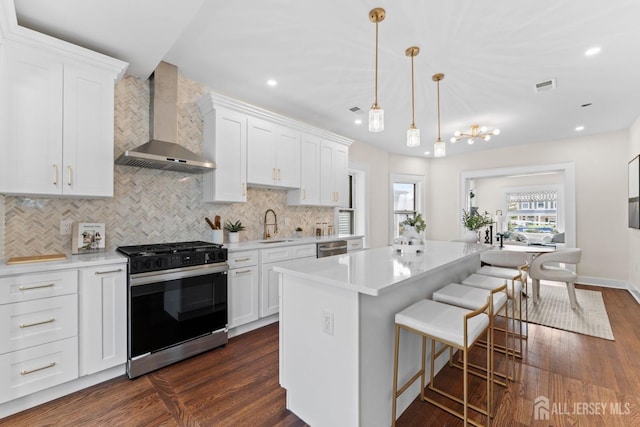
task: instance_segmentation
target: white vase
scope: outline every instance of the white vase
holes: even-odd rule
[[[239,232],[229,232],[229,243],[238,243],[239,241]]]
[[[463,237],[464,242],[469,243],[477,243],[479,239],[477,231],[467,229]]]

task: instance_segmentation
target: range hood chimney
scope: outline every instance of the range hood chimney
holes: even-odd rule
[[[215,163],[204,159],[200,156],[177,144],[177,96],[178,74],[176,66],[161,61],[150,78],[150,141],[132,150],[125,151],[115,162],[117,164],[190,173],[203,173],[215,169]]]

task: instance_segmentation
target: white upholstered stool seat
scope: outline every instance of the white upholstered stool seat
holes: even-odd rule
[[[431,337],[443,340],[440,342],[450,343],[460,347],[464,346],[464,318],[470,311],[462,308],[440,303],[430,300],[424,299],[408,307],[396,314],[395,319],[396,324],[410,328],[428,335]],[[469,346],[479,338],[489,325],[489,320],[488,315],[485,314],[474,317],[469,321],[467,346]]]
[[[397,398],[420,377],[421,381],[420,397],[422,401],[426,401],[442,409],[472,425],[482,425],[468,417],[468,410],[472,409],[490,419],[493,375],[490,365],[491,358],[489,345],[487,346],[486,365],[487,378],[486,385],[486,403],[484,408],[469,404],[468,369],[468,353],[484,334],[486,341],[490,342],[489,330],[492,310],[487,297],[484,303],[476,310],[470,310],[430,300],[420,300],[395,315],[395,337],[392,416],[391,425],[395,427],[397,403]],[[463,390],[461,399],[440,390],[434,385],[435,369],[435,359],[450,349],[458,349],[463,355]],[[401,329],[422,336],[422,368],[398,389],[398,367]],[[462,405],[462,414],[440,402],[425,396],[426,358],[427,339],[431,339],[430,376],[429,389]],[[444,344],[440,350],[436,351],[436,342]]]
[[[461,284],[465,285],[488,290],[492,290],[504,285],[506,278],[502,278],[490,275],[486,275],[477,273],[473,273],[463,280]],[[507,286],[507,295],[511,298],[520,295],[522,288],[522,283],[516,280],[512,286]]]
[[[488,276],[497,277],[503,279],[514,280],[518,280],[521,276],[521,272],[517,269],[512,268],[500,267],[485,265],[476,270],[476,273]]]
[[[433,293],[432,300],[471,310],[475,310],[486,304],[486,300],[491,294],[491,289],[468,286],[461,284],[452,283]],[[507,302],[506,294],[498,292],[493,295],[493,304],[494,312],[501,310]]]

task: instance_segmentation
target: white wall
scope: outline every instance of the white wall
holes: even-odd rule
[[[369,215],[369,225],[370,235],[366,236],[369,248],[381,247],[388,245],[389,201],[388,187],[389,173],[389,153],[370,145],[356,141],[350,146],[349,153],[349,157],[350,161],[356,162],[368,165],[370,173],[369,180],[368,194],[370,210]]]
[[[629,275],[629,280],[634,287],[640,292],[640,230],[636,229],[628,228],[628,243],[629,263],[628,267]],[[640,116],[633,124],[630,129],[629,136],[630,136],[629,149],[627,155],[627,162],[640,154]]]
[[[458,239],[461,207],[459,203],[460,174],[464,171],[519,166],[571,162],[575,162],[576,176],[577,246],[584,250],[582,262],[578,268],[579,276],[609,279],[628,282],[629,258],[627,242],[627,164],[629,135],[626,131],[606,134],[478,152],[470,154],[434,159],[431,163],[431,176],[429,180],[432,184],[429,208],[432,217],[431,238],[438,240]]]

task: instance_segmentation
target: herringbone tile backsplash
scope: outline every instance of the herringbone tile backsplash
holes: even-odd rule
[[[286,191],[252,188],[248,188],[247,203],[219,204],[202,202],[202,176],[196,175],[115,165],[114,197],[107,199],[52,199],[0,196],[0,215],[4,213],[4,233],[0,228],[0,257],[25,256],[58,252],[71,253],[71,236],[60,235],[60,222],[67,219],[76,222],[97,222],[106,224],[106,250],[114,250],[117,246],[138,244],[198,240],[211,240],[211,231],[203,218],[220,215],[223,222],[240,220],[247,228],[241,235],[241,240],[262,239],[264,214],[267,209],[274,209],[278,218],[279,236],[292,236],[296,226],[302,227],[305,235],[312,235],[317,222],[333,223],[331,208],[302,207],[286,206]],[[134,148],[149,140],[149,82],[128,75],[116,85],[115,112],[115,159],[125,150]],[[180,75],[178,101],[178,143],[197,153],[202,153],[202,118],[195,102],[209,89]]]

